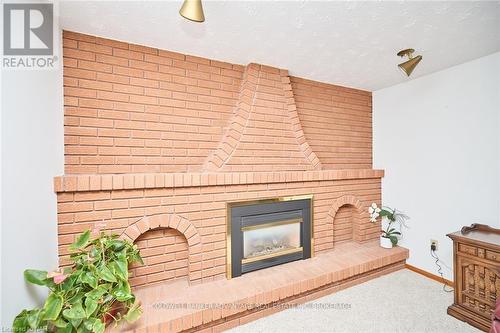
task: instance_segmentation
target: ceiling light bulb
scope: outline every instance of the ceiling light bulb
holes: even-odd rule
[[[422,59],[421,55],[414,57],[413,56],[414,49],[406,49],[398,52],[397,55],[401,57],[408,57],[408,59],[410,59],[405,62],[399,64],[398,67],[409,77],[415,68]]]
[[[204,22],[205,19],[201,0],[185,0],[179,12],[180,15],[189,20],[196,22]]]

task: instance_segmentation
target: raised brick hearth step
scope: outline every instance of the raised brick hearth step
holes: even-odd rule
[[[294,262],[257,271],[229,280],[224,279],[195,285],[188,285],[187,281],[177,281],[139,288],[135,292],[144,309],[143,317],[132,326],[124,326],[117,328],[124,332],[166,332],[194,331],[218,332],[251,321],[278,311],[284,307],[279,304],[296,304],[308,301],[387,273],[403,268],[405,261],[408,257],[408,250],[404,248],[382,249],[377,240],[364,243],[349,242],[337,244],[333,250],[319,254],[311,259]]]

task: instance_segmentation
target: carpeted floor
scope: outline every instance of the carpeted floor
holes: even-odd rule
[[[395,332],[431,332],[442,333],[481,332],[473,327],[448,315],[446,310],[453,300],[453,293],[444,292],[441,284],[413,272],[405,269],[338,292],[305,304],[300,308],[284,310],[278,313],[238,327],[229,331],[234,333],[247,332],[284,332],[307,332],[311,333],[320,332],[382,332],[386,333]]]

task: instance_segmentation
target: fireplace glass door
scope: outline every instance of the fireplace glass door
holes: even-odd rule
[[[301,227],[302,219],[293,219],[291,220],[279,221],[270,223],[246,227],[242,227],[243,237],[243,255],[242,262],[243,264],[276,256],[290,253],[302,251],[301,242]]]

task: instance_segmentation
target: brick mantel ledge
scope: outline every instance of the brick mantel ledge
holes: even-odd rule
[[[362,169],[351,169],[347,170],[294,171],[284,172],[251,172],[213,173],[145,173],[131,174],[71,175],[58,176],[54,178],[54,191],[58,193],[63,192],[76,192],[110,190],[120,190],[154,188],[165,188],[201,186],[212,186],[255,184],[316,181],[380,178],[384,177],[384,170]]]

